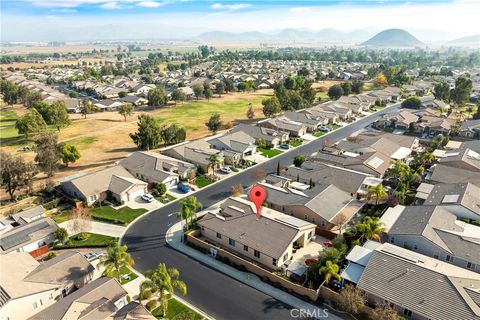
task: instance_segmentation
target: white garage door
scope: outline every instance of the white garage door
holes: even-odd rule
[[[135,191],[131,193],[130,194],[130,200],[133,200],[138,197],[143,195],[144,193],[145,195],[145,191],[144,189],[140,189],[140,190]]]

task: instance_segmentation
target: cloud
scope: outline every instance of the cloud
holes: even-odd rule
[[[75,13],[78,11],[75,9],[67,8],[64,8],[60,9],[53,9],[50,11],[57,13]]]
[[[294,7],[289,10],[293,13],[302,13],[308,11],[312,9],[312,7]]]
[[[99,6],[103,9],[111,10],[116,9],[120,9],[123,7],[117,2],[108,2],[101,5]]]
[[[138,5],[136,6],[149,8],[154,8],[159,7],[164,5],[164,3],[162,3],[154,1],[150,1],[146,0],[148,1],[142,1],[136,4]]]
[[[247,8],[251,6],[251,5],[246,3],[232,4],[226,4],[216,3],[209,6],[213,9],[230,10],[238,10]]]

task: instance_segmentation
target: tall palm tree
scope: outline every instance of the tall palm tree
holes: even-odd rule
[[[375,198],[375,204],[377,205],[383,200],[388,198],[388,194],[385,189],[382,183],[380,183],[376,186],[371,186],[368,191],[367,196],[367,200],[372,200],[370,199]]]
[[[130,254],[127,251],[128,249],[126,245],[120,246],[117,242],[111,246],[107,248],[107,253],[100,258],[99,266],[104,266],[105,268],[103,274],[107,276],[113,277],[116,275],[118,281],[120,282],[121,278],[121,273],[120,269],[123,267],[131,267],[134,263],[134,261]]]
[[[325,265],[323,266],[319,269],[319,273],[324,276],[325,283],[329,283],[332,277],[339,281],[341,280],[341,278],[339,274],[339,266],[331,261],[326,261]]]
[[[366,240],[378,239],[380,238],[380,234],[385,231],[385,227],[378,217],[373,217],[366,216],[360,224],[358,224],[356,228],[362,236],[361,237]]]
[[[158,292],[158,300],[160,303],[163,310],[163,315],[165,317],[168,306],[168,301],[173,297],[174,288],[178,288],[183,296],[187,294],[187,287],[185,283],[179,279],[179,273],[178,269],[172,268],[167,268],[164,263],[160,263],[156,270],[148,270],[144,273],[147,279],[141,283],[140,290],[149,289],[153,292]]]
[[[180,201],[180,217],[186,220],[187,227],[189,225],[189,221],[190,219],[190,224],[193,225],[193,221],[196,217],[196,212],[197,214],[198,210],[202,208],[202,204],[199,202],[195,196],[188,196]]]
[[[221,162],[219,157],[218,154],[211,154],[208,159],[209,163],[209,165],[212,169],[213,171],[213,175],[215,175],[215,169],[217,165]]]

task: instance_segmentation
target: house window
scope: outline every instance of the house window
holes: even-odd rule
[[[272,265],[276,266],[277,262],[277,261],[274,257],[272,260]]]
[[[467,268],[470,269],[475,269],[475,264],[471,263],[472,262],[467,262]]]
[[[286,253],[283,257],[283,262],[285,262],[288,258],[288,253]]]
[[[452,256],[448,255],[446,257],[446,261],[451,262],[453,262],[454,258]]]
[[[52,300],[53,299],[53,295],[54,294],[50,293],[48,298],[50,299],[48,300]]]
[[[260,258],[260,252],[256,250],[254,250],[254,255],[256,258]]]
[[[415,243],[414,246],[414,250],[418,250],[418,247]]]
[[[412,311],[407,309],[404,309],[403,314],[408,317],[410,318],[412,315]]]
[[[222,235],[221,234],[217,232],[216,236],[218,239],[222,239]]]
[[[308,218],[307,214],[304,214],[304,219],[307,220]]]
[[[235,246],[235,240],[234,240],[230,238],[229,239],[229,245],[231,246]]]
[[[41,298],[39,301],[41,306],[43,306],[43,302]]]
[[[243,248],[245,249],[243,250],[248,252],[248,246],[246,245],[245,244]]]
[[[390,242],[393,243],[394,243],[395,239],[394,241],[394,237],[391,237],[391,238]]]
[[[38,306],[37,302],[34,302],[33,304],[33,308],[34,310],[38,308]]]
[[[439,254],[437,253],[436,252],[433,256],[433,258],[438,259],[439,258]]]
[[[406,248],[408,247],[408,243],[405,241],[404,240],[403,247]]]

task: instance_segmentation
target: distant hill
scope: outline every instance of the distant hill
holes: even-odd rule
[[[389,29],[381,32],[377,34],[368,40],[362,43],[361,45],[366,46],[389,47],[411,47],[420,46],[424,45],[424,44],[408,32],[404,30],[400,29]]]
[[[290,28],[274,33],[250,32],[236,33],[220,31],[213,31],[200,34],[200,35],[196,37],[202,40],[219,41],[301,41],[332,42],[356,42],[363,41],[371,35],[365,31],[357,30],[350,32],[345,32],[333,29],[326,29],[319,31],[314,31]]]
[[[469,36],[468,36],[453,40],[446,43],[446,44],[454,46],[473,46],[477,47],[480,46],[480,34],[475,35]]]

